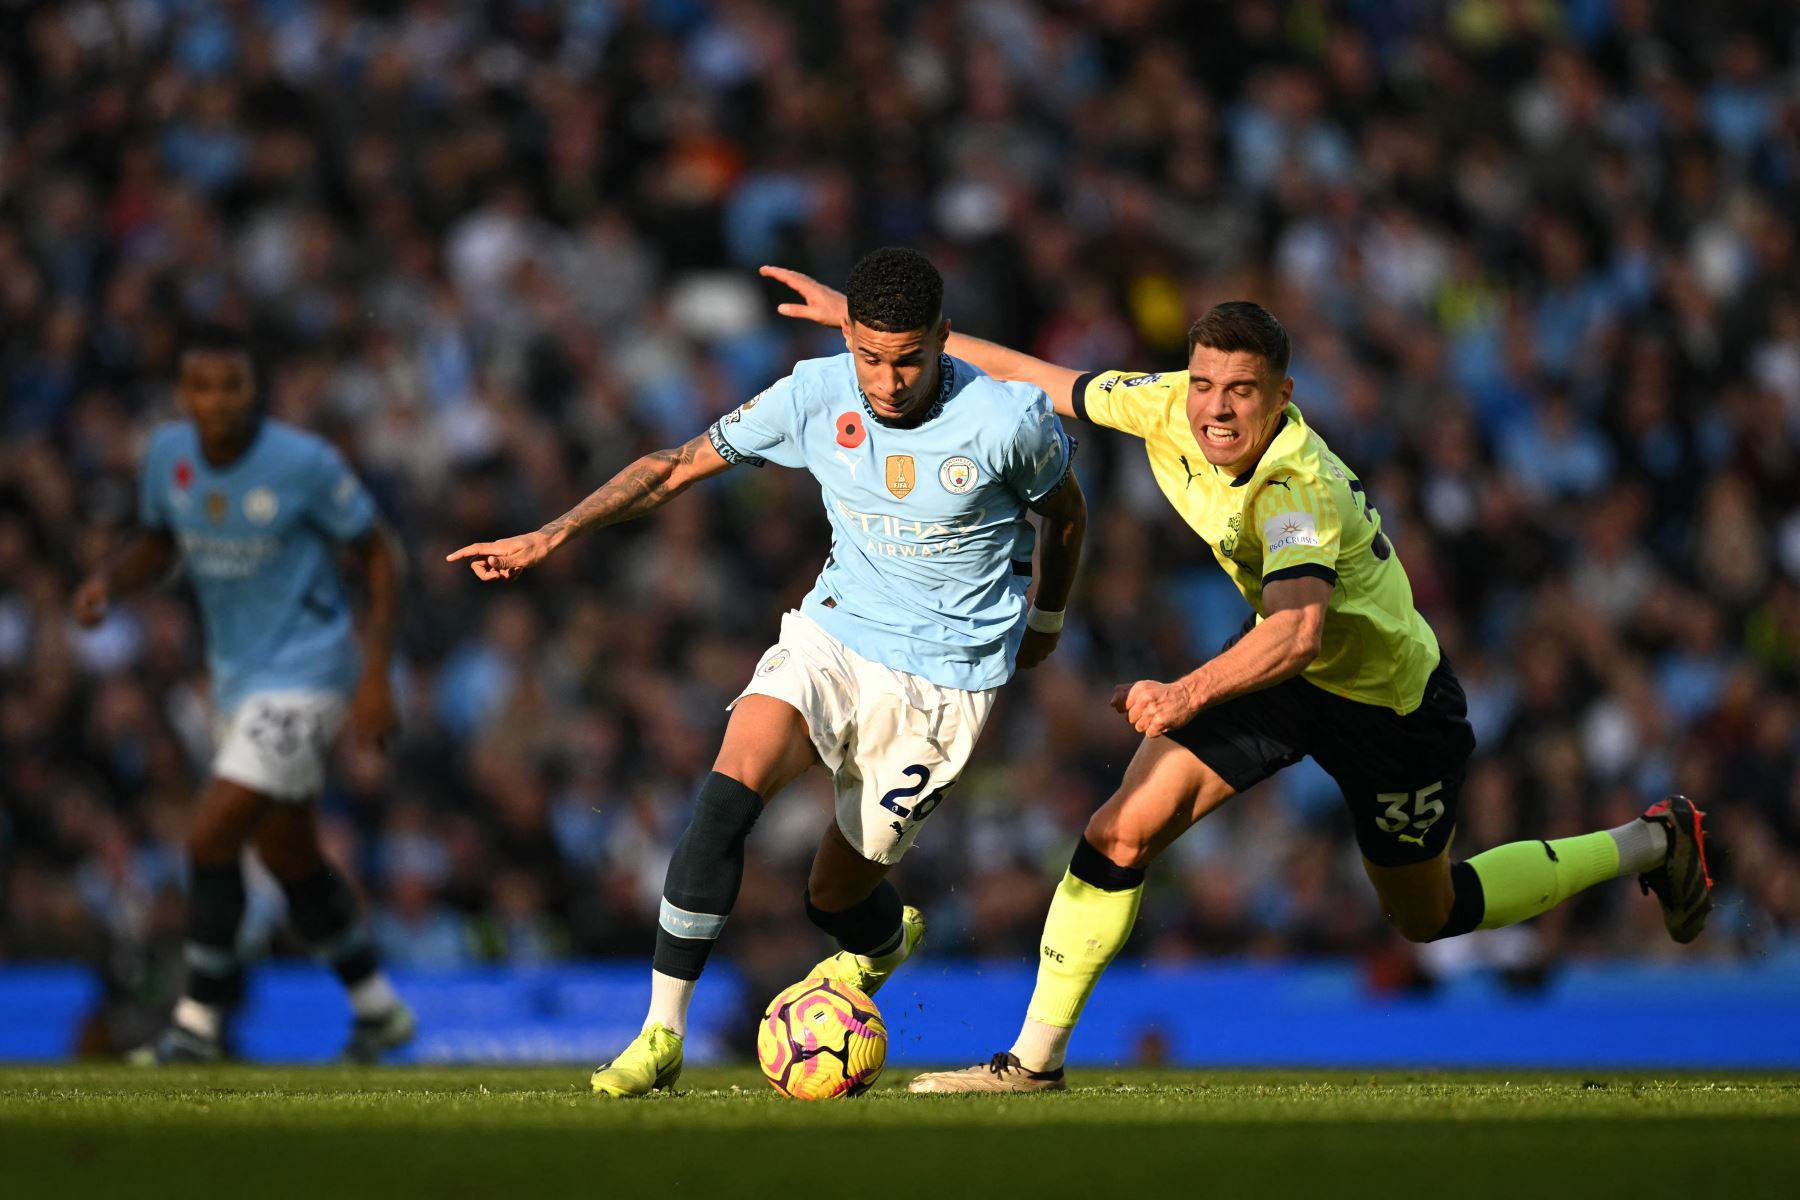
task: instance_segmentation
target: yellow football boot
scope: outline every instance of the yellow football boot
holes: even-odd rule
[[[672,1089],[683,1067],[682,1036],[660,1024],[648,1025],[615,1059],[592,1072],[591,1087],[596,1094],[623,1097],[646,1095],[655,1090]]]

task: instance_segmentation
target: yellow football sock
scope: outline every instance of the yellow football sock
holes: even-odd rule
[[[1105,968],[1124,945],[1135,921],[1143,891],[1142,884],[1127,890],[1106,890],[1087,883],[1066,872],[1056,891],[1046,917],[1037,980],[1028,1009],[1028,1020],[1063,1028],[1073,1028]]]
[[[1480,879],[1486,907],[1478,929],[1499,928],[1535,917],[1580,891],[1618,875],[1620,864],[1619,846],[1610,832],[1603,831],[1551,841],[1512,842],[1487,851],[1467,860]]]

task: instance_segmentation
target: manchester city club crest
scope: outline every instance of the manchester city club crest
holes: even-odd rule
[[[768,658],[756,672],[757,676],[767,676],[780,669],[789,659],[790,655],[788,649],[780,649]]]
[[[975,485],[978,479],[977,469],[973,461],[965,456],[957,456],[946,460],[942,465],[939,472],[940,484],[950,493],[960,495],[968,493]]]
[[[905,499],[916,486],[916,470],[914,457],[910,455],[888,455],[886,459],[885,483],[888,489],[897,499]]]
[[[258,486],[247,493],[243,502],[244,514],[249,521],[257,525],[267,525],[274,519],[279,510],[279,502],[274,492],[270,488]]]

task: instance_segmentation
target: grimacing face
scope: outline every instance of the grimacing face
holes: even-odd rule
[[[181,355],[176,382],[177,393],[182,407],[194,421],[204,445],[227,443],[244,434],[254,418],[255,383],[252,365],[248,353],[214,350],[188,350]]]
[[[1196,345],[1189,361],[1190,385],[1186,407],[1189,424],[1207,462],[1235,476],[1254,466],[1272,440],[1279,420],[1292,394],[1293,379],[1275,377],[1263,356],[1247,351],[1227,351]]]
[[[951,326],[948,319],[940,319],[933,328],[901,332],[880,332],[849,319],[844,327],[845,343],[850,352],[858,384],[873,411],[884,420],[904,421],[923,412],[934,398],[939,385],[938,363]]]

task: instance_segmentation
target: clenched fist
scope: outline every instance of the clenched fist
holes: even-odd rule
[[[1201,706],[1188,685],[1182,682],[1170,684],[1149,680],[1142,680],[1130,685],[1116,685],[1111,702],[1113,708],[1126,716],[1135,729],[1149,737],[1160,737],[1169,730],[1181,727],[1194,718]]]

